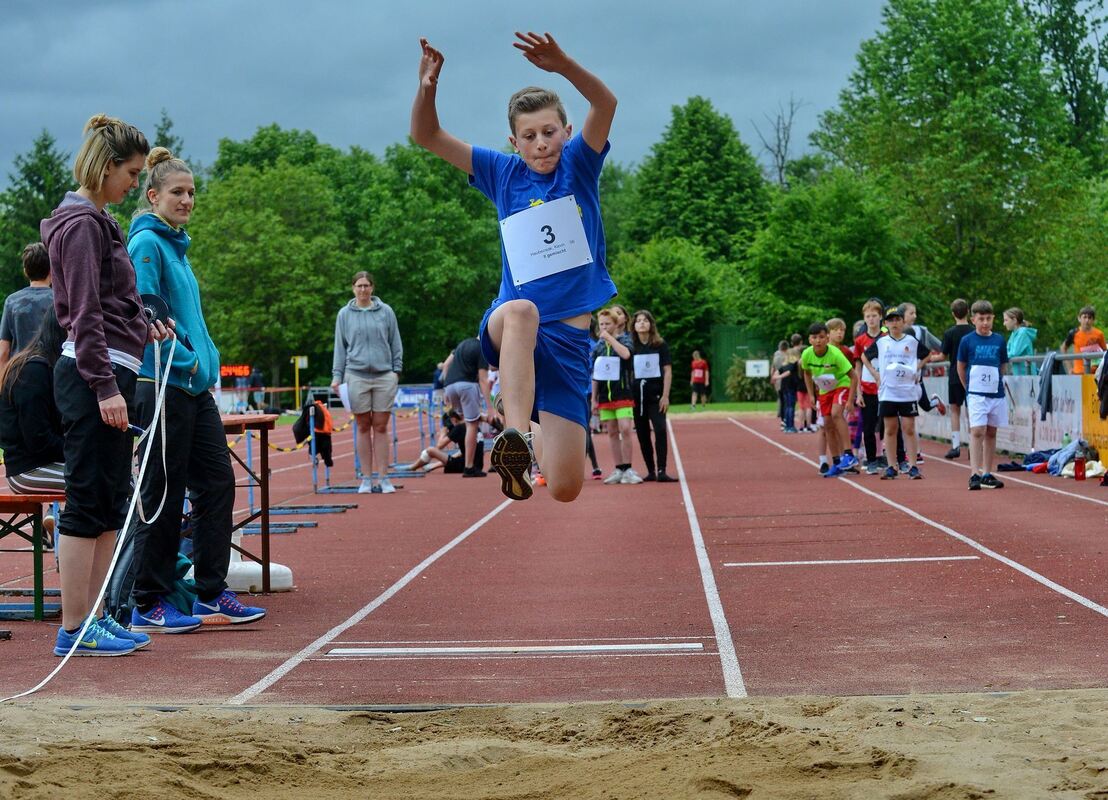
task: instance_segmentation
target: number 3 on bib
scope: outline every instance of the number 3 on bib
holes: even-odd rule
[[[517,286],[560,272],[593,263],[575,195],[568,196],[528,208],[501,220],[502,239],[513,282]]]

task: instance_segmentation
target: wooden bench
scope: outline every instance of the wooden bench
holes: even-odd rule
[[[25,619],[29,617],[39,621],[43,620],[47,611],[55,614],[60,612],[60,604],[51,604],[48,609],[44,602],[43,554],[44,548],[43,519],[43,505],[65,502],[65,494],[44,493],[40,494],[0,494],[0,540],[13,533],[31,544],[34,575],[33,605],[29,609],[27,603],[0,603],[0,618],[13,619]],[[0,548],[0,552],[26,552],[26,548]],[[26,592],[16,590],[21,594]]]

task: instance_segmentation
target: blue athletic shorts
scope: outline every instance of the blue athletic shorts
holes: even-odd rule
[[[558,320],[539,324],[534,355],[535,373],[535,403],[531,419],[537,423],[539,410],[562,417],[586,428],[589,420],[589,398],[591,383],[588,330],[575,328]],[[480,325],[479,336],[483,354],[490,366],[499,368],[499,354],[494,347],[487,330],[488,320],[496,305],[485,313]]]

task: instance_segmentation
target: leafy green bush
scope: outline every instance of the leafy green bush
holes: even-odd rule
[[[752,378],[746,376],[746,359],[735,355],[727,372],[725,389],[728,399],[734,401],[772,401],[776,399],[776,393],[773,385],[768,378]]]

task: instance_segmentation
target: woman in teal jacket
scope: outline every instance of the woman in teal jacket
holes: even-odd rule
[[[204,322],[198,285],[186,254],[191,240],[183,227],[190,219],[194,204],[195,182],[187,165],[163,147],[155,147],[148,156],[143,199],[149,207],[141,210],[131,224],[127,246],[135,267],[139,293],[158,295],[165,301],[176,324],[177,347],[169,364],[169,346],[162,346],[161,362],[169,383],[165,395],[165,470],[160,433],[145,445],[153,449],[141,491],[144,511],[153,514],[165,493],[165,509],[153,522],[136,525],[131,630],[154,633],[183,633],[206,624],[238,624],[256,621],[265,615],[264,609],[244,607],[225,585],[230,555],[235,481],[219,411],[210,390],[219,381],[219,354]],[[174,590],[180,534],[180,516],[187,487],[192,504],[193,560],[197,597],[190,614],[179,614],[168,599]],[[154,380],[154,346],[146,346],[136,396],[139,424],[147,429],[153,421],[157,390]]]
[[[1007,343],[1007,353],[1010,358],[1017,356],[1029,356],[1034,354],[1034,345],[1037,335],[1037,329],[1028,325],[1024,318],[1024,312],[1019,307],[1013,307],[1006,310],[1003,314],[1003,323],[1006,329],[1010,331],[1010,336]],[[1011,364],[1011,375],[1038,375],[1038,365],[1027,362],[1017,362]]]

